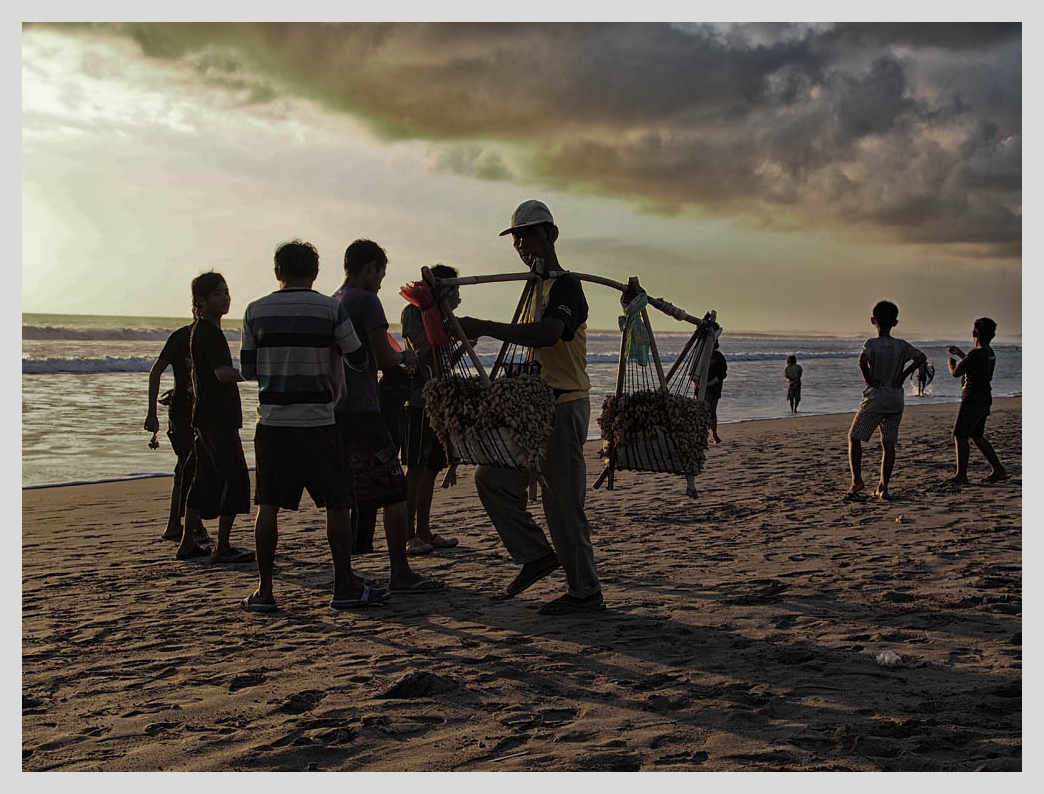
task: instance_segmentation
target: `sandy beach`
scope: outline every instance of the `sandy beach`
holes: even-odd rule
[[[162,478],[22,491],[22,771],[1022,771],[1022,398],[996,400],[987,434],[1015,478],[1002,484],[980,483],[988,467],[973,448],[969,486],[950,490],[940,485],[955,469],[950,431],[957,405],[907,406],[892,486],[894,500],[841,501],[848,484],[846,436],[851,414],[724,424],[691,501],[680,476],[619,471],[614,490],[588,490],[588,510],[608,611],[594,616],[543,617],[535,609],[566,590],[560,570],[511,601],[493,600],[517,572],[476,498],[470,467],[460,467],[457,486],[436,491],[433,528],[461,539],[459,547],[411,559],[418,570],[447,582],[447,590],[434,596],[396,597],[386,605],[341,613],[329,607],[332,573],[322,514],[309,502],[297,513],[282,513],[275,587],[281,610],[272,615],[245,614],[237,603],[256,586],[255,566],[175,561],[173,543],[161,540],[171,479]],[[382,536],[376,553],[354,558],[356,571],[384,579],[389,566]],[[872,492],[881,452],[873,442],[864,455],[864,479]],[[241,516],[232,543],[252,549],[252,517]],[[588,482],[601,473],[596,443],[590,443]],[[888,650],[902,659],[897,667],[883,666],[876,658]]]

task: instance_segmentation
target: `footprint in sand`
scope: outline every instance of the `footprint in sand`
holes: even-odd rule
[[[326,694],[317,690],[306,690],[291,695],[278,707],[277,711],[295,714],[302,714],[314,708]]]
[[[229,685],[229,691],[234,692],[246,688],[258,685],[265,680],[265,674],[258,672],[250,672],[238,675],[233,678]]]

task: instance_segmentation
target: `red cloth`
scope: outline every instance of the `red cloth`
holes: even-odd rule
[[[400,295],[413,305],[421,309],[421,316],[429,343],[433,346],[437,346],[450,344],[451,339],[446,330],[440,310],[434,301],[430,287],[423,281],[415,281],[403,286],[400,290]]]

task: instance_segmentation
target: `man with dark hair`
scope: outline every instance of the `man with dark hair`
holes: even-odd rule
[[[344,307],[369,358],[368,366],[360,371],[336,364],[333,373],[336,420],[355,489],[356,505],[360,515],[383,507],[383,521],[390,562],[389,590],[397,594],[421,594],[444,588],[442,583],[423,577],[411,569],[407,555],[408,535],[405,476],[399,461],[398,447],[382,419],[377,370],[386,372],[400,365],[415,366],[418,358],[413,350],[395,351],[389,342],[387,317],[377,294],[387,271],[387,256],[382,248],[371,240],[359,239],[350,244],[344,253],[346,280],[334,296]]]
[[[904,405],[903,383],[926,359],[925,355],[904,340],[891,337],[890,332],[898,323],[898,306],[890,301],[880,301],[873,307],[871,323],[877,330],[878,336],[867,340],[859,357],[858,364],[865,383],[862,400],[849,431],[849,458],[852,482],[845,499],[855,498],[865,488],[861,475],[862,444],[869,441],[874,430],[880,427],[883,451],[879,483],[874,495],[883,500],[891,499],[888,487],[895,460],[895,452]],[[906,361],[912,362],[904,369]]]
[[[365,367],[368,358],[341,303],[311,289],[319,269],[319,255],[312,245],[296,240],[282,245],[275,251],[275,275],[281,289],[249,304],[244,315],[241,357],[243,376],[258,381],[257,423],[255,432],[256,490],[255,542],[259,576],[258,588],[240,603],[244,610],[274,612],[273,575],[279,509],[297,510],[305,489],[317,507],[326,509],[327,537],[334,564],[333,607],[342,609],[380,603],[388,598],[388,592],[364,585],[351,572],[350,487],[343,468],[343,458],[334,416],[334,397],[330,376],[332,355],[356,368]]]
[[[1007,480],[1012,476],[1001,463],[992,445],[985,437],[985,427],[992,403],[992,393],[991,384],[996,362],[995,354],[990,344],[996,333],[996,322],[989,318],[979,318],[974,321],[972,333],[975,348],[965,355],[958,346],[951,345],[947,347],[948,352],[959,359],[948,358],[948,368],[952,376],[962,378],[962,391],[960,407],[953,428],[953,436],[955,441],[957,473],[946,482],[951,485],[969,485],[967,475],[970,453],[969,437],[990,463],[991,471],[982,480],[992,483]]]
[[[463,333],[469,338],[488,336],[517,345],[541,348],[541,375],[556,395],[556,406],[547,458],[542,473],[549,487],[542,490],[542,504],[553,548],[526,508],[529,477],[528,472],[485,465],[476,466],[475,481],[479,497],[510,555],[523,568],[506,589],[505,597],[516,596],[562,565],[566,575],[569,591],[539,608],[541,614],[552,615],[605,610],[585,509],[586,467],[583,448],[587,437],[590,414],[590,381],[586,371],[586,323],[589,309],[579,278],[563,271],[559,276],[545,280],[542,291],[545,303],[541,319],[530,316],[516,324],[465,317],[459,318]],[[554,247],[560,233],[546,204],[531,199],[516,207],[509,226],[500,236],[511,235],[516,253],[527,267],[542,277],[562,269]]]
[[[178,560],[205,555],[206,551],[194,541],[194,530],[201,518],[218,519],[217,541],[209,559],[216,563],[252,562],[255,554],[238,550],[230,545],[230,533],[236,514],[250,513],[250,488],[249,475],[239,433],[243,423],[238,385],[243,379],[239,371],[232,366],[231,352],[221,327],[221,318],[228,313],[231,301],[228,287],[222,275],[212,271],[197,276],[192,283],[192,295],[200,317],[192,327],[190,343],[192,366],[191,376],[193,395],[192,425],[195,433],[193,453],[195,470],[186,500],[184,530],[177,554]]]

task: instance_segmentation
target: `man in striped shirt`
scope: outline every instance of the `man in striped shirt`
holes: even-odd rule
[[[338,351],[352,368],[365,368],[369,359],[342,304],[311,289],[319,269],[319,254],[311,244],[293,240],[280,246],[275,253],[275,274],[281,289],[249,304],[245,312],[240,360],[243,378],[258,380],[257,424],[254,437],[256,469],[255,501],[258,511],[255,523],[255,540],[259,579],[258,589],[240,603],[244,609],[260,612],[275,612],[272,575],[277,539],[277,517],[279,509],[297,510],[305,488],[318,508],[326,508],[328,540],[334,563],[334,590],[332,606],[343,609],[386,601],[388,592],[364,585],[351,571],[350,485],[345,473],[334,413],[334,397],[330,382],[331,350]]]

